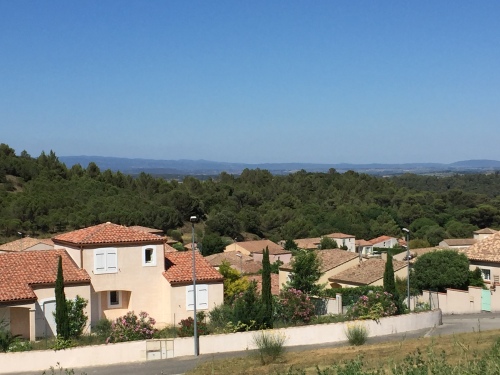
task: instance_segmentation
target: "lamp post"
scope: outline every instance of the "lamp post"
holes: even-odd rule
[[[21,232],[17,232],[20,236],[20,251],[23,251],[23,233]]]
[[[196,293],[196,273],[195,250],[195,239],[194,224],[199,221],[196,216],[190,216],[190,220],[192,224],[192,258],[193,280],[193,292],[194,314],[194,355],[197,356],[199,355],[198,340],[197,324]]]
[[[406,228],[403,228],[403,231],[406,232],[406,236],[407,256],[406,254],[407,262],[407,302],[409,311],[411,311],[410,302],[410,247],[409,242],[410,234],[410,230]]]
[[[236,253],[236,256],[240,258],[240,273],[242,273],[242,255],[240,253]]]

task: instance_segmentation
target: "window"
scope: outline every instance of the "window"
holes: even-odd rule
[[[101,248],[94,250],[94,274],[116,273],[118,272],[117,261],[117,248]]]
[[[145,266],[156,266],[156,247],[152,246],[144,246],[142,249],[142,265]]]
[[[482,276],[484,280],[491,280],[491,274],[489,269],[480,269],[481,271]]]
[[[208,285],[196,285],[196,309],[204,310],[208,309]],[[193,286],[186,286],[186,308],[189,312],[194,310],[194,301]]]
[[[120,291],[109,291],[108,294],[108,307],[111,308],[121,308],[122,306],[122,296]]]

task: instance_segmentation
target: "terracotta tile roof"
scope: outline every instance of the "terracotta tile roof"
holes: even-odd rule
[[[339,239],[346,238],[355,238],[355,236],[353,235],[341,233],[330,233],[332,234],[327,234],[326,237],[334,238],[341,238]]]
[[[372,246],[372,243],[369,241],[362,239],[358,240],[355,240],[355,245],[358,246]]]
[[[265,248],[268,247],[270,255],[289,254],[290,252],[286,250],[281,246],[271,241],[266,239],[267,240],[261,240],[247,241],[237,242],[238,245],[251,253],[262,253]]]
[[[173,252],[165,254],[166,261],[165,262],[166,271],[163,272],[164,277],[172,284],[185,284],[192,283],[193,279],[192,258],[192,252]],[[222,282],[223,278],[221,274],[202,256],[197,252],[195,252],[196,274],[196,282]]]
[[[117,243],[163,243],[166,238],[153,234],[151,234],[142,230],[132,229],[132,228],[107,222],[102,224],[58,235],[52,238],[55,244],[64,243],[80,246]]]
[[[484,228],[473,232],[475,234],[493,234],[497,233],[497,231],[493,229],[489,228]]]
[[[309,238],[297,239],[293,241],[297,244],[298,248],[309,250],[318,249],[319,246],[322,238],[318,237],[316,238]]]
[[[449,246],[462,246],[467,247],[472,245],[476,243],[477,241],[476,239],[468,238],[464,239],[445,239],[441,241]]]
[[[177,250],[171,246],[167,243],[166,245],[165,243],[165,252],[176,252],[179,250]]]
[[[25,238],[20,239],[0,245],[0,251],[23,251],[39,244],[43,244],[49,246],[53,248],[55,243],[50,239],[40,239],[28,237],[23,237]]]
[[[373,283],[378,280],[383,278],[385,267],[385,260],[379,259],[371,258],[356,265],[340,273],[329,278],[329,281],[340,283],[359,285],[368,285]],[[395,272],[407,266],[406,262],[402,262],[393,260],[393,266]]]
[[[325,272],[335,268],[341,265],[358,257],[357,253],[347,251],[339,249],[329,249],[327,250],[320,250],[316,251],[316,253],[321,262],[321,272]]]
[[[464,253],[470,260],[490,262],[500,262],[500,232],[498,232],[488,237],[465,249],[460,249],[459,251]]]
[[[66,284],[77,283],[90,283],[90,278],[87,272],[83,269],[79,269],[65,250],[50,250],[38,251],[34,250],[14,253],[8,253],[0,254],[0,302],[6,302],[30,300],[36,300],[37,298],[31,286],[47,284],[54,284],[57,276],[58,258],[62,256],[63,276]]]
[[[271,294],[274,295],[279,295],[279,275],[277,274],[272,273],[271,276]],[[257,290],[260,294],[262,290],[262,275],[254,275],[250,276],[246,276],[246,278],[250,281],[256,281],[257,283]]]
[[[413,257],[409,260],[412,265],[418,258],[420,256],[427,253],[436,251],[447,250],[454,250],[458,251],[459,249],[441,247],[439,246],[435,246],[437,247],[420,248],[414,249],[410,248],[410,253]],[[406,252],[407,251],[394,255],[394,259],[398,258],[398,260],[404,260],[402,259],[406,256]]]
[[[262,269],[262,263],[254,261],[253,257],[235,252],[224,252],[222,253],[214,254],[204,257],[212,266],[217,267],[221,265],[223,261],[227,261],[233,268],[245,274],[250,274],[259,272],[260,269]],[[238,255],[237,254],[241,255],[241,259]]]
[[[391,241],[389,240],[394,239],[394,237],[390,237],[390,236],[383,235],[373,239],[369,240],[370,243],[375,244],[386,241]]]
[[[129,228],[137,230],[141,230],[151,234],[155,234],[157,235],[164,236],[164,234],[163,230],[159,229],[152,228],[141,226],[129,226]]]

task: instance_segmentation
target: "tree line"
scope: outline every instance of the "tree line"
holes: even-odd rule
[[[124,225],[139,225],[161,229],[168,233],[181,229],[193,214],[199,216],[204,224],[197,234],[198,239],[208,234],[233,240],[254,236],[274,240],[316,237],[333,232],[344,232],[366,240],[382,235],[401,236],[401,227],[410,227],[413,239],[418,239],[422,245],[435,245],[445,238],[458,238],[471,237],[473,230],[485,227],[500,228],[500,176],[496,174],[459,175],[440,178],[409,174],[390,178],[382,178],[354,172],[338,173],[334,168],[325,173],[311,173],[303,170],[283,176],[272,175],[268,170],[244,170],[238,177],[224,172],[204,181],[187,175],[182,181],[170,180],[144,173],[134,176],[108,170],[101,171],[94,162],[85,167],[77,164],[68,169],[52,151],[33,157],[23,150],[19,155],[6,144],[0,144],[0,241],[5,242],[16,237],[18,232],[43,237],[108,221]]]

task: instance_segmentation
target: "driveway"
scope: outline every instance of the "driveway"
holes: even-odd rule
[[[93,367],[84,367],[75,369],[75,375],[87,374],[112,375],[133,375],[137,374],[152,375],[175,375],[182,374],[202,363],[209,360],[244,356],[248,355],[248,351],[236,352],[201,355],[197,357],[192,356],[182,357],[164,360],[158,360],[138,363]],[[385,342],[401,340],[404,338],[412,338],[447,335],[456,333],[473,332],[500,329],[500,313],[482,313],[478,314],[456,315],[443,315],[443,325],[435,328],[385,336],[370,338],[367,343]],[[334,344],[308,345],[286,348],[290,351],[301,351],[322,348],[340,346],[346,345],[346,343],[336,343]],[[32,375],[32,373],[13,373],[10,375]]]

